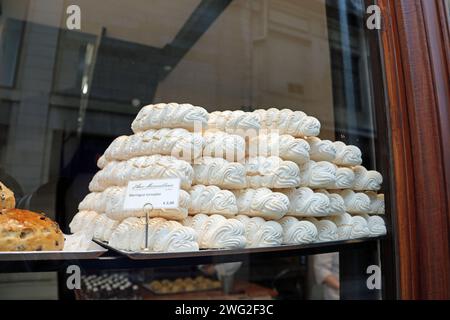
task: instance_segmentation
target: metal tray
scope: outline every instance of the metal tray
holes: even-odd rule
[[[93,241],[102,246],[112,251],[128,257],[134,260],[141,260],[160,259],[175,258],[188,257],[208,255],[214,252],[222,251],[230,251],[227,249],[217,249],[211,250],[201,249],[198,251],[176,252],[136,252],[121,250],[111,246],[106,242],[97,239],[93,239]]]
[[[108,250],[94,242],[92,242],[91,247],[93,249],[86,251],[22,251],[4,252],[0,252],[0,261],[15,261],[38,260],[72,260],[93,259],[98,257],[108,251]]]

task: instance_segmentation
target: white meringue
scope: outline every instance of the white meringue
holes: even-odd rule
[[[326,219],[323,219],[319,220],[315,218],[311,217],[305,219],[313,223],[316,227],[318,231],[317,242],[322,242],[337,241],[338,239],[338,229],[335,223],[330,220]]]
[[[161,155],[172,156],[185,161],[190,162],[201,156],[203,148],[203,137],[198,133],[193,133],[181,128],[170,129],[164,128],[156,130],[152,129],[129,136],[121,136],[115,139],[107,149],[102,157],[98,160],[98,166],[102,168],[109,162],[114,161],[121,161],[130,159],[135,157],[155,155],[159,154]]]
[[[264,219],[257,217],[250,218],[243,215],[239,215],[235,218],[240,221],[244,224],[245,229],[246,243],[247,243],[246,247],[250,248],[263,247],[268,247],[281,245],[283,237],[282,238],[283,230],[280,224],[274,221],[265,221]]]
[[[355,180],[355,175],[352,169],[344,167],[336,167],[336,178],[334,182],[327,185],[327,189],[348,189],[353,187]]]
[[[314,224],[308,221],[304,220],[299,221],[293,217],[283,217],[279,222],[283,229],[283,244],[287,244],[292,245],[309,243],[317,241],[318,231]]]
[[[352,229],[350,237],[352,239],[368,237],[370,233],[367,221],[363,217],[359,216],[353,216],[352,219]]]
[[[231,192],[227,190],[222,190],[215,186],[194,185],[190,191],[191,203],[189,209],[189,214],[205,213],[206,214],[220,214],[226,216],[235,216],[238,212],[238,208],[236,199],[235,195]]]
[[[283,217],[289,209],[289,200],[287,196],[278,192],[274,192],[267,188],[259,188],[257,189],[245,189],[233,191],[236,196],[239,214],[257,217],[261,217],[269,220],[273,219],[277,220]]]
[[[244,159],[246,151],[246,146],[244,138],[238,135],[225,133],[225,132],[209,130],[203,133],[204,142],[203,153],[203,157],[214,157],[223,158],[231,162],[238,162]]]
[[[370,209],[370,201],[369,197],[365,194],[360,192],[355,192],[352,190],[343,190],[339,192],[344,200],[346,211],[353,214],[365,213],[369,213]]]
[[[229,162],[222,158],[202,157],[194,166],[194,184],[213,185],[226,189],[237,189],[244,188],[246,183],[245,177],[246,173],[245,168],[242,164],[234,162]]]
[[[385,214],[385,209],[384,194],[378,194],[372,191],[368,191],[364,193],[369,197],[370,201],[370,211],[367,213],[376,214]]]
[[[336,179],[336,166],[329,162],[324,161],[316,162],[311,160],[300,166],[300,179],[302,187],[309,187],[315,189],[321,188],[325,188],[329,185],[335,183]]]
[[[361,150],[357,147],[353,145],[347,145],[344,143],[337,140],[334,144],[336,152],[336,156],[333,161],[336,165],[347,166],[354,166],[362,164],[362,155]]]
[[[131,125],[133,132],[141,132],[149,129],[172,128],[183,128],[193,132],[196,127],[200,128],[206,126],[208,122],[208,112],[203,108],[189,104],[167,103],[169,104],[162,103],[144,106],[140,111]]]
[[[370,231],[370,235],[371,237],[385,235],[387,232],[386,226],[384,220],[379,216],[370,216],[366,214],[360,216],[366,219],[369,231]]]
[[[376,191],[380,189],[383,181],[383,177],[379,172],[372,170],[368,171],[367,169],[362,166],[354,166],[353,170],[355,174],[355,180],[353,188],[354,190],[363,191],[367,190],[368,191]]]
[[[285,192],[288,196],[290,205],[289,206],[288,214],[292,216],[327,216],[329,213],[330,201],[329,197],[325,194],[321,193],[315,193],[312,189],[305,187],[295,189],[291,189]]]
[[[299,186],[300,182],[300,174],[299,167],[293,161],[284,161],[278,157],[273,156],[269,157],[252,157],[246,159],[245,166],[247,177],[247,188],[258,188],[262,187],[271,188],[290,188]]]
[[[332,216],[333,215],[339,215],[345,213],[345,209],[346,209],[344,200],[339,194],[335,193],[329,193],[327,190],[321,189],[315,191],[317,192],[322,193],[328,196],[330,203],[328,209],[328,215]]]
[[[336,224],[338,229],[337,232],[339,241],[340,240],[345,240],[352,239],[352,234],[353,222],[352,217],[349,213],[344,213],[344,214],[331,217],[330,220]]]
[[[278,129],[280,134],[287,134],[295,137],[316,136],[320,134],[320,122],[315,118],[307,115],[301,111],[294,111],[287,109],[277,110],[279,109],[271,108],[267,110],[259,109],[253,112],[255,114],[259,116],[261,124],[261,128],[268,129]]]
[[[316,161],[329,161],[329,162],[334,160],[336,156],[336,150],[334,145],[332,141],[328,140],[322,140],[317,137],[310,137],[306,139],[310,146],[310,159]]]
[[[255,137],[250,138],[249,142],[248,153],[249,157],[262,156],[266,157],[273,156],[277,156],[284,160],[288,160],[298,164],[302,164],[310,160],[309,153],[310,148],[308,143],[304,140],[299,138],[295,138],[289,135],[280,135],[276,133],[272,133],[270,134],[261,134]]]
[[[259,117],[255,114],[250,112],[246,112],[239,110],[232,111],[227,110],[225,111],[216,111],[209,114],[208,128],[220,130],[225,132],[237,134],[243,136],[251,136],[257,133],[261,126]]]
[[[152,179],[179,178],[183,189],[190,189],[194,173],[193,169],[189,163],[170,156],[152,155],[153,156],[136,157],[126,161],[116,162],[109,162],[105,168],[96,173],[89,185],[90,192],[100,192],[111,186],[126,186],[129,181]]]

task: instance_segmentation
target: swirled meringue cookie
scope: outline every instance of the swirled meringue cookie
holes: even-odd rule
[[[237,202],[235,195],[231,191],[227,190],[222,190],[215,186],[196,185],[190,190],[191,202],[189,209],[189,214],[205,213],[206,214],[220,214],[226,216],[235,216],[238,212]]]
[[[202,157],[194,166],[194,184],[215,185],[221,188],[228,189],[240,189],[245,187],[246,183],[246,172],[245,168],[242,164],[234,162],[229,162],[222,158]]]
[[[233,191],[236,197],[239,214],[242,214],[250,216],[259,217],[270,220],[277,220],[283,217],[289,209],[289,199],[284,193],[274,192],[267,188],[259,188],[257,189],[245,189]]]
[[[317,241],[318,231],[314,224],[309,221],[304,220],[300,220],[300,221],[293,217],[284,217],[278,221],[283,229],[283,244],[287,244],[292,245],[309,243]]]
[[[104,214],[102,214],[95,220],[94,227],[94,232],[93,237],[96,239],[103,241],[109,241],[110,238],[112,234],[115,229],[119,224],[119,221],[113,220],[109,218]]]
[[[360,192],[355,192],[352,190],[343,190],[339,192],[344,200],[346,211],[353,214],[369,213],[370,209],[370,201],[369,197],[365,194]]]
[[[117,249],[122,250],[133,251],[137,252],[144,249],[145,238],[145,223],[140,219],[135,217],[131,217],[124,220],[118,225],[111,235],[109,242],[109,245]]]
[[[325,188],[329,185],[335,183],[336,177],[336,166],[329,162],[324,161],[316,162],[311,160],[300,166],[300,179],[302,187],[309,187],[315,189]]]
[[[100,158],[97,165],[102,168],[109,162],[114,161],[124,161],[136,157],[154,155],[158,154],[163,155],[172,156],[185,161],[190,162],[202,155],[203,145],[203,138],[200,133],[193,133],[181,128],[172,129],[165,128],[156,130],[152,129],[129,136],[121,136],[115,139],[106,150],[103,156],[104,160],[100,163]]]
[[[206,220],[202,218],[198,220],[203,222],[200,227],[199,224],[194,226],[194,221],[192,222],[192,226],[197,232],[200,248],[208,249],[223,248],[242,248],[246,246],[245,231],[245,227],[239,220],[233,219],[228,219],[219,215],[213,215],[206,218]],[[192,218],[195,219],[197,215]]]
[[[363,217],[359,216],[353,216],[352,219],[352,230],[350,236],[351,239],[362,238],[367,237],[371,234],[370,233],[367,221]]]
[[[347,240],[352,238],[352,234],[353,222],[352,217],[349,213],[344,213],[344,214],[331,217],[330,220],[336,224],[338,228],[337,232],[339,241],[340,240]]]
[[[106,209],[106,204],[105,197],[103,192],[93,192],[88,194],[87,194],[83,200],[79,203],[78,208],[79,211],[95,211],[100,213],[104,213]]]
[[[316,161],[329,161],[329,162],[334,160],[336,156],[336,150],[334,145],[332,141],[328,140],[322,140],[317,137],[310,137],[306,139],[310,146],[310,159]]]
[[[203,108],[189,104],[167,103],[169,104],[162,103],[144,106],[139,112],[132,124],[131,128],[135,133],[151,129],[172,128],[183,128],[193,132],[196,127],[206,127],[208,120],[208,112]]]
[[[130,210],[124,210],[124,204],[126,193],[126,187],[110,187],[103,192],[106,204],[105,213],[110,219],[117,220],[122,220],[129,217],[146,217],[146,210],[142,209]],[[183,190],[180,190],[178,208],[170,209],[158,209],[148,210],[149,218],[158,217],[175,220],[181,220],[188,216],[188,208],[189,208],[191,201],[189,193]]]
[[[72,233],[76,233],[82,231],[91,231],[86,233],[88,234],[93,235],[93,231],[94,224],[96,220],[100,215],[100,214],[94,211],[79,211],[72,219],[72,220],[69,225],[70,231]],[[90,228],[92,229],[90,230],[86,230]]]
[[[199,251],[199,246],[197,240],[197,235],[193,228],[186,227],[181,225],[177,223],[177,225],[167,222],[162,224],[168,228],[165,230],[162,228],[157,231],[159,231],[156,235],[153,247],[153,252],[182,252]]]
[[[317,242],[322,242],[337,241],[338,239],[338,229],[335,223],[330,220],[326,219],[323,219],[319,220],[315,218],[311,217],[304,219],[311,222],[316,226],[316,227],[318,231]]]
[[[344,167],[336,167],[336,179],[334,183],[330,183],[327,187],[327,189],[333,189],[331,190],[340,189],[348,189],[353,187],[355,180],[355,175],[352,169]]]
[[[250,112],[246,112],[239,110],[232,111],[228,110],[224,111],[216,111],[209,114],[208,128],[236,134],[243,136],[251,136],[256,134],[259,130],[261,126],[259,117],[255,114]]]
[[[253,112],[259,116],[261,123],[261,128],[268,129],[278,129],[280,134],[287,134],[296,137],[317,136],[320,132],[320,122],[315,118],[307,115],[301,111],[293,111],[289,109],[284,109],[280,110],[275,108],[271,108],[267,110],[259,109]]]
[[[271,188],[290,188],[299,186],[300,182],[300,174],[299,167],[293,161],[285,161],[278,157],[273,156],[269,157],[251,157],[246,159],[245,166],[247,177],[247,188],[258,188],[262,187]]]
[[[354,166],[362,164],[362,154],[361,150],[357,147],[353,145],[347,145],[344,143],[339,141],[335,141],[334,145],[336,152],[336,156],[333,162],[337,165],[344,166]]]
[[[333,215],[339,215],[345,213],[345,203],[343,198],[338,194],[334,193],[329,193],[327,190],[321,189],[315,192],[322,193],[328,196],[330,203],[329,207],[328,208],[328,215],[332,216]]]
[[[367,169],[362,166],[354,166],[353,170],[355,174],[355,180],[353,188],[354,190],[363,191],[367,190],[368,191],[376,191],[380,189],[383,181],[383,177],[379,172],[372,170],[368,171]]]
[[[150,156],[146,156],[133,158],[126,161],[117,162],[115,161],[108,163],[105,168],[96,173],[89,185],[90,192],[100,192],[111,186],[126,186],[129,181],[145,180],[150,179],[180,178],[181,183],[181,188],[186,189],[190,189],[194,173],[193,169],[188,162],[169,156],[154,155]]]
[[[382,217],[376,216],[370,216],[366,214],[360,216],[366,219],[370,234],[371,237],[384,235],[387,233],[386,226],[384,221]]]
[[[372,214],[385,214],[385,209],[384,194],[378,194],[372,191],[368,191],[364,193],[369,197],[370,201],[370,209],[369,213]]]
[[[261,156],[265,157],[272,156],[280,157],[281,159],[291,161],[297,164],[302,164],[310,160],[309,153],[310,148],[308,143],[304,140],[299,138],[295,138],[289,135],[280,135],[276,133],[271,133],[269,134],[259,134],[258,136],[250,138],[249,141],[248,153],[249,157]]]
[[[269,247],[281,245],[282,239],[283,230],[280,224],[274,221],[265,221],[264,219],[257,217],[250,218],[243,215],[239,215],[235,218],[240,221],[244,224],[245,229],[246,243],[247,243],[246,247],[250,248],[263,247]]]
[[[246,146],[244,138],[238,135],[226,133],[221,131],[216,131],[208,130],[203,133],[204,142],[203,153],[203,157],[214,157],[223,158],[231,162],[239,162],[245,158]]]
[[[97,161],[97,166],[98,168],[103,169],[108,163],[109,162],[103,154]]]
[[[306,216],[327,216],[329,213],[330,201],[329,197],[325,194],[321,193],[316,193],[311,189],[307,187],[300,187],[302,188],[292,189],[285,191],[289,199],[289,207],[288,214],[292,216],[297,216],[301,217]]]

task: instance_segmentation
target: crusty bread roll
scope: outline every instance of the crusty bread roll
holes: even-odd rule
[[[193,132],[196,126],[200,129],[207,126],[208,119],[208,112],[203,108],[189,104],[167,103],[160,103],[158,104],[144,106],[139,112],[132,124],[132,129],[135,133],[151,129],[170,128],[183,128]]]
[[[9,189],[2,183],[0,181],[0,210],[3,209],[11,209],[15,208],[15,200],[14,193]]]
[[[0,211],[0,251],[59,251],[63,249],[64,245],[64,237],[57,223],[44,215],[26,210],[14,209],[8,209]]]

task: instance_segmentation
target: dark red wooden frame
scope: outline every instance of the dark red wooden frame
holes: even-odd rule
[[[450,221],[450,63],[449,25],[446,17],[444,0],[378,0],[384,16],[383,29],[381,33],[387,97],[393,172],[392,186],[393,198],[392,205],[397,271],[397,279],[398,297],[404,299],[450,299],[450,234],[449,229]]]

